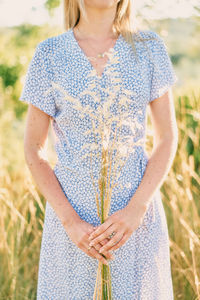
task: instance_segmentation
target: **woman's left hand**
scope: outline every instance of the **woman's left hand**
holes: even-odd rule
[[[91,247],[109,237],[110,234],[115,233],[113,237],[102,247],[99,250],[100,253],[104,254],[104,251],[110,251],[115,250],[123,245],[128,239],[131,235],[142,223],[145,214],[148,206],[142,205],[131,205],[131,208],[128,204],[127,206],[108,217],[104,223],[99,226],[91,233],[89,238]]]

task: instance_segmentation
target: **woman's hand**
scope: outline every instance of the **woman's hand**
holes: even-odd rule
[[[89,240],[91,241],[90,244],[94,246],[100,243],[107,238],[108,239],[110,234],[115,233],[113,237],[102,247],[100,248],[99,252],[103,253],[107,253],[109,251],[115,250],[123,245],[128,239],[131,235],[142,223],[145,214],[148,206],[137,205],[133,205],[130,207],[127,205],[126,207],[116,212],[112,215],[107,218],[106,221],[90,234]]]
[[[88,251],[89,243],[89,235],[94,231],[95,227],[80,218],[69,225],[64,226],[65,229],[70,238],[74,243],[74,244],[91,257],[95,258],[102,262],[103,264],[107,264],[108,263],[106,259],[107,258],[109,259],[113,259],[113,258],[112,254],[107,251],[105,251],[105,258],[100,254],[99,254],[98,250],[106,243],[108,242],[108,239],[105,239],[101,240],[101,243],[96,243],[95,247],[91,247]]]

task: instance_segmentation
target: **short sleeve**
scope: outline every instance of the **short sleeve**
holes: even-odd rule
[[[51,53],[48,45],[47,40],[40,42],[37,46],[34,54],[29,64],[25,78],[24,86],[23,87],[19,100],[27,102],[32,104],[52,117],[54,117],[56,112],[55,101],[52,86],[53,71],[52,70],[50,56]]]
[[[167,49],[164,42],[160,36],[156,33],[152,32],[155,39],[151,41],[150,45],[151,61],[151,78],[150,83],[151,81],[150,89],[151,87],[150,93],[150,97],[149,102],[150,102],[160,97],[166,93],[170,87],[176,83],[178,79],[178,78],[173,67],[171,60],[168,54]]]

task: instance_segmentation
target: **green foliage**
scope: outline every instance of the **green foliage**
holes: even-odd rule
[[[175,54],[170,56],[170,57],[173,64],[174,65],[176,65],[180,63],[180,60],[185,56],[182,54],[179,53]]]
[[[18,79],[20,74],[21,69],[21,65],[18,64],[14,66],[9,66],[5,64],[1,64],[0,67],[0,76],[2,79],[3,85],[5,88],[9,86],[14,86]]]
[[[15,29],[15,34],[12,39],[12,44],[16,46],[14,47],[22,47],[26,48],[28,45],[30,40],[32,41],[40,38],[41,32],[40,34],[41,29],[39,26],[27,24],[21,24],[23,25],[16,26]]]
[[[61,2],[60,0],[47,0],[45,3],[45,7],[50,11],[51,11],[59,6]]]
[[[0,92],[3,96],[1,100],[2,105],[4,105],[5,109],[9,109],[13,111],[18,119],[21,119],[23,114],[27,109],[27,105],[18,101],[20,94],[22,90],[23,81],[22,80],[26,74],[27,69],[34,52],[36,45],[41,41],[54,34],[56,35],[60,33],[60,31],[56,29],[47,27],[48,26],[41,27],[28,24],[25,24],[11,28],[4,29],[4,31],[0,32],[0,54],[1,58],[0,71]]]

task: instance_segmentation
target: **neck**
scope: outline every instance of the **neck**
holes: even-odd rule
[[[113,22],[115,17],[116,11],[116,6],[108,9],[98,9],[91,7],[86,7],[87,21],[82,14],[81,14],[79,22],[77,26],[80,30],[82,32],[89,38],[95,39],[102,40],[108,37],[114,38],[112,37],[116,36],[116,34],[113,27]]]

